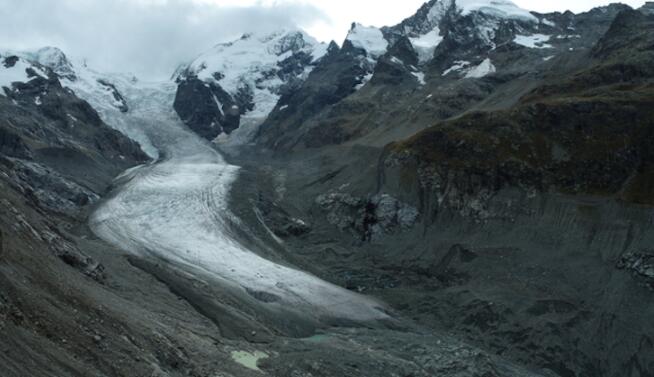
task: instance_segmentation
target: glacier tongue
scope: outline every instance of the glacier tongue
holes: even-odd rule
[[[127,113],[105,112],[106,121],[112,123],[123,122],[141,129],[163,156],[157,162],[130,170],[123,175],[130,180],[92,214],[90,224],[95,233],[106,241],[137,255],[164,259],[202,279],[207,279],[239,297],[250,306],[265,313],[291,313],[312,322],[319,322],[326,317],[362,321],[387,318],[376,301],[335,286],[307,273],[277,264],[261,257],[244,247],[232,231],[230,225],[239,222],[228,209],[228,196],[231,186],[238,174],[238,168],[228,164],[210,144],[186,128],[172,108],[176,88],[174,82],[152,83],[132,83],[117,80],[118,86],[131,107]],[[272,302],[259,302],[247,292],[265,292],[276,299]]]

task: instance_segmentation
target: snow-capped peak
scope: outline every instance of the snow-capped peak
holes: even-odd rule
[[[186,68],[185,75],[196,75],[200,80],[213,81],[219,81],[225,90],[235,89],[244,80],[248,80],[247,73],[254,73],[268,69],[273,69],[279,63],[295,54],[302,53],[312,57],[312,61],[318,60],[326,53],[327,45],[319,42],[302,30],[293,30],[281,29],[271,33],[259,34],[249,33],[234,41],[219,44],[199,56],[190,64]]]
[[[34,51],[26,51],[21,54],[28,59],[36,62],[53,70],[57,75],[70,78],[74,77],[74,68],[64,53],[59,48],[53,47],[44,47]]]
[[[281,29],[270,33],[246,34],[235,41],[219,44],[199,56],[187,66],[182,69],[177,79],[184,79],[192,76],[208,83],[215,83],[232,96],[245,92],[253,98],[253,107],[249,115],[260,117],[265,117],[271,112],[278,100],[281,87],[293,80],[304,80],[313,68],[313,64],[327,53],[327,44],[319,42],[302,30]]]
[[[539,22],[538,18],[536,17],[528,11],[517,6],[516,4],[509,0],[454,0],[457,8],[461,10],[463,16],[475,12],[479,12],[494,17],[498,18],[513,19],[530,22]]]
[[[38,77],[47,78],[47,73],[37,65],[34,64],[30,61],[10,53],[4,53],[0,55],[0,96],[5,96],[6,90],[11,90],[14,83],[22,83],[30,81]]]
[[[373,27],[368,27],[354,22],[346,38],[355,48],[364,50],[371,58],[376,59],[385,54],[388,48],[388,42],[379,28]]]

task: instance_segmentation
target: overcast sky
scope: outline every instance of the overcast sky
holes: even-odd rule
[[[375,26],[392,25],[411,15],[423,4],[424,0],[0,0],[0,12],[2,23],[0,37],[0,49],[29,49],[47,45],[58,46],[70,55],[87,58],[90,65],[102,70],[129,71],[148,78],[158,78],[169,76],[177,65],[219,42],[238,37],[244,32],[267,30],[272,28],[300,26],[322,41],[335,40],[341,43],[352,21]],[[517,4],[526,9],[543,12],[569,9],[578,12],[612,2],[601,0],[538,0],[513,0]],[[645,0],[627,0],[622,1],[634,7],[641,6]]]

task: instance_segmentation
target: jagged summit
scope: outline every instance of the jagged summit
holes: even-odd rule
[[[47,46],[36,50],[23,52],[22,55],[28,59],[39,63],[53,70],[57,75],[71,79],[75,79],[75,74],[73,65],[63,51],[56,47]]]

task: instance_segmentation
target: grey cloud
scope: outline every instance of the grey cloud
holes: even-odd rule
[[[224,7],[185,0],[163,0],[157,1],[123,0],[0,0],[0,16],[3,20],[2,31],[0,35],[0,49],[30,49],[48,45],[59,47],[70,55],[87,58],[90,65],[100,70],[127,71],[149,78],[169,76],[178,64],[190,59],[219,42],[238,37],[241,33],[264,31],[280,27],[307,26],[319,20],[325,20],[326,16],[310,5],[282,3],[274,6]]]

